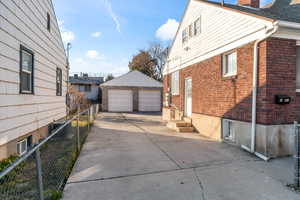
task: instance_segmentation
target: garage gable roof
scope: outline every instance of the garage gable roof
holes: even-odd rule
[[[163,86],[164,85],[160,82],[153,79],[138,71],[133,71],[126,74],[116,78],[101,85],[101,87],[110,86],[115,86],[134,87],[157,87],[162,88]]]

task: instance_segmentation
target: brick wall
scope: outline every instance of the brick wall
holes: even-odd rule
[[[296,96],[296,41],[292,40],[278,39],[273,38],[268,41],[267,52],[267,100],[266,107],[268,112],[265,112],[265,120],[267,124],[272,124],[293,123],[294,120],[299,120],[299,105],[300,107],[299,97]],[[292,97],[292,103],[288,105],[278,105],[274,104],[274,97],[278,94],[288,95]]]
[[[188,77],[192,77],[193,93],[193,113],[196,113],[225,118],[244,121],[251,122],[252,96],[253,62],[253,50],[254,44],[249,44],[237,49],[238,59],[238,72],[237,76],[225,79],[222,77],[221,66],[221,56],[216,56],[205,61],[180,70],[180,96],[172,96],[172,103],[182,111],[184,110],[184,80]],[[286,124],[291,123],[295,120],[300,107],[300,96],[296,97],[296,42],[291,40],[273,39],[273,38],[263,42],[259,46],[258,90],[257,101],[257,122],[261,124]],[[276,94],[286,94],[291,96],[293,100],[291,105],[275,105],[274,100]],[[167,85],[166,79],[164,84]]]

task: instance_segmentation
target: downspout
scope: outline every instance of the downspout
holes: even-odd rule
[[[258,60],[259,44],[263,41],[271,36],[277,32],[278,28],[278,23],[274,23],[274,25],[272,29],[268,31],[266,32],[268,32],[265,36],[260,39],[256,40],[254,46],[254,50],[253,69],[253,86],[252,105],[252,116],[251,135],[251,145],[250,149],[242,144],[242,148],[254,154],[260,158],[266,161],[270,159],[269,158],[255,151],[256,147],[256,124],[257,112],[256,114],[257,108],[257,99],[258,79]]]

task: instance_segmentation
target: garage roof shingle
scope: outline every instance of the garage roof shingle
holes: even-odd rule
[[[155,87],[162,88],[163,86],[164,85],[160,82],[153,79],[138,71],[133,71],[126,74],[116,78],[101,85],[101,87],[123,86],[124,87]]]

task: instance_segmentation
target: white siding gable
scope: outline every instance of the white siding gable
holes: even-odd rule
[[[0,146],[19,137],[29,133],[54,121],[63,118],[66,114],[65,96],[67,91],[67,77],[66,58],[64,48],[56,18],[51,0],[43,0],[29,1],[25,0],[21,1],[11,0],[2,0],[0,3],[0,97]],[[34,95],[19,94],[20,88],[20,44],[33,51],[34,55]],[[62,68],[63,78],[62,96],[56,96],[56,68]],[[51,17],[51,31],[47,31],[47,12]]]
[[[262,19],[219,7],[195,0],[191,0],[188,6],[169,54],[168,63],[164,69],[164,74],[168,74],[180,69],[202,61],[253,41],[264,35],[267,29],[273,26],[272,22]],[[201,32],[198,36],[192,37],[184,46],[182,42],[182,31],[195,21],[195,20],[201,16]]]

